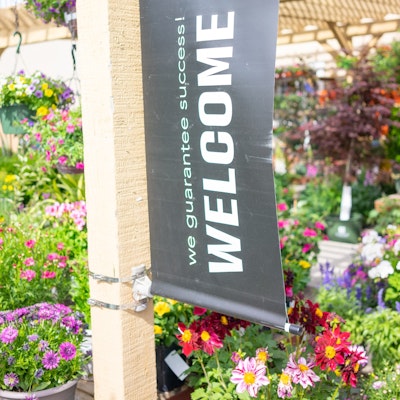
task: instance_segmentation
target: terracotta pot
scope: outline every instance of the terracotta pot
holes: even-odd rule
[[[63,385],[56,387],[31,393],[31,394],[35,394],[38,400],[74,400],[75,396],[75,392],[78,380],[73,380],[75,381],[70,381]],[[30,393],[9,391],[0,390],[0,400],[25,400]]]

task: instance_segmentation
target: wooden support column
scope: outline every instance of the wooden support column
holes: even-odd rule
[[[77,0],[78,29],[77,66],[81,82],[85,162],[86,197],[88,212],[89,270],[110,277],[122,279],[130,276],[132,267],[150,263],[144,135],[141,64],[139,0]],[[131,311],[92,307],[93,356],[95,391],[95,400],[153,400],[157,398],[152,304],[146,311],[138,313]],[[114,305],[132,304],[132,285],[124,283],[108,283],[90,279],[90,298]]]

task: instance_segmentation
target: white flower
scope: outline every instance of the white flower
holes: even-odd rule
[[[371,243],[367,244],[362,248],[361,255],[367,262],[371,262],[377,258],[382,258],[384,253],[384,251],[383,253],[384,247],[382,243]]]
[[[378,242],[381,238],[377,231],[370,229],[372,230],[367,230],[363,236],[362,241],[363,244],[367,244],[374,243]]]
[[[400,270],[400,261],[399,261],[396,266],[396,269],[399,270]]]
[[[368,271],[368,276],[372,279],[378,278],[385,279],[390,275],[393,274],[394,270],[390,262],[386,260],[383,260],[375,267]]]

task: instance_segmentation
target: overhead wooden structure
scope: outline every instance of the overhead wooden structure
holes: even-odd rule
[[[400,30],[400,0],[394,0],[280,0],[278,45],[300,43],[316,41],[323,45],[327,52],[342,50],[351,53],[353,49],[352,37],[371,34],[370,47],[374,46],[383,34],[389,32],[396,32]],[[339,46],[332,47],[332,39],[336,39]]]
[[[62,39],[71,37],[69,30],[65,27],[58,27],[53,23],[46,24],[35,17],[25,9],[23,5],[19,4],[16,6],[5,8],[0,8],[0,55],[8,47],[18,45],[18,38],[13,36],[15,31],[19,31],[22,36],[22,44],[37,43],[52,40]]]
[[[353,49],[352,37],[371,34],[370,46],[373,47],[385,32],[400,32],[400,0],[280,0],[278,45],[312,42],[313,41],[319,42],[327,52],[336,53],[341,50],[352,53]],[[7,47],[16,45],[17,40],[12,36],[16,29],[16,21],[24,44],[67,38],[71,37],[68,29],[64,27],[58,27],[53,24],[45,24],[26,11],[22,3],[15,6],[0,9],[0,54]]]

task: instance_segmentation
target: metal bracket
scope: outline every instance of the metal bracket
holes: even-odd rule
[[[133,310],[137,312],[143,311],[147,308],[148,300],[153,297],[150,292],[151,286],[151,281],[147,275],[147,272],[144,264],[131,269],[132,274],[130,277],[122,278],[111,277],[89,271],[89,275],[96,280],[108,283],[125,283],[132,282],[132,294],[134,302],[130,304],[121,305],[117,305],[90,298],[88,301],[89,305],[114,310]]]

